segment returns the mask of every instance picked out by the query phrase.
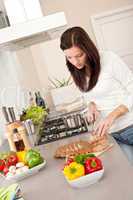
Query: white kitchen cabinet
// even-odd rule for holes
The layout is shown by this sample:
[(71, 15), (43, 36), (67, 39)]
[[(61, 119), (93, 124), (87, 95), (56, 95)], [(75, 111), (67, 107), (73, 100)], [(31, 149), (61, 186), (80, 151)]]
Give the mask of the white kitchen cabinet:
[(98, 47), (101, 50), (111, 50), (115, 52), (120, 56), (121, 56), (123, 60), (127, 63), (132, 70), (133, 70), (133, 44), (132, 40), (133, 34), (133, 5), (129, 6), (118, 9), (108, 12), (103, 13), (93, 16), (92, 17), (92, 24)]
[[(43, 13), (42, 13), (40, 4), (38, 0), (12, 0), (14, 1), (8, 0), (4, 0), (4, 2), (7, 14), (11, 25), (13, 25), (15, 24), (24, 22), (30, 19), (35, 19), (43, 17)], [(31, 8), (32, 5), (32, 10)]]

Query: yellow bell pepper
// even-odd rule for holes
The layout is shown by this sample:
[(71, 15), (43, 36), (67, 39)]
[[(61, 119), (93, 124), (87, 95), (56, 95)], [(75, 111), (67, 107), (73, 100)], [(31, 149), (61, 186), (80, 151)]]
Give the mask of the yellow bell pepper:
[(18, 158), (19, 162), (21, 162), (25, 163), (25, 156), (27, 151), (19, 151), (16, 153)]
[(68, 180), (73, 180), (84, 175), (85, 173), (85, 169), (83, 165), (75, 162), (70, 163), (69, 165), (65, 166), (64, 170), (63, 171), (64, 174)]

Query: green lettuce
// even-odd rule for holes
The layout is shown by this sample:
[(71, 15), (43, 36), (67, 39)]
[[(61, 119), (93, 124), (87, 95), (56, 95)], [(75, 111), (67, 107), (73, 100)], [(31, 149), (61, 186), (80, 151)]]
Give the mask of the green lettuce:
[(41, 123), (47, 115), (47, 111), (43, 108), (38, 106), (32, 106), (26, 109), (24, 114), (21, 116), (21, 120), (24, 120), (31, 119), (34, 125), (37, 125)]

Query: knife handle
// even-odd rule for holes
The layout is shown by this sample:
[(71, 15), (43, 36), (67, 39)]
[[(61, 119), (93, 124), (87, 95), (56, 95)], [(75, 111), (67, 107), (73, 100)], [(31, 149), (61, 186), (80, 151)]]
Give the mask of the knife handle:
[(2, 111), (7, 123), (10, 123), (9, 116), (7, 110), (5, 106), (3, 106), (2, 109)]
[(10, 107), (11, 113), (12, 111), (13, 120), (16, 121), (16, 116), (15, 115), (14, 108), (12, 107)]
[(12, 122), (14, 122), (14, 117), (12, 113), (11, 107), (8, 107), (9, 115), (11, 119)]

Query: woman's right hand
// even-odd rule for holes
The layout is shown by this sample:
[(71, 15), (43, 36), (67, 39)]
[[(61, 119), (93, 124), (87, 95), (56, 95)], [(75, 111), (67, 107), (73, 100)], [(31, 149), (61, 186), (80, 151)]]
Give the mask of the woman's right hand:
[(99, 117), (100, 113), (97, 109), (97, 107), (95, 103), (94, 102), (90, 102), (89, 107), (87, 114), (87, 121), (91, 123), (94, 123), (97, 119)]

